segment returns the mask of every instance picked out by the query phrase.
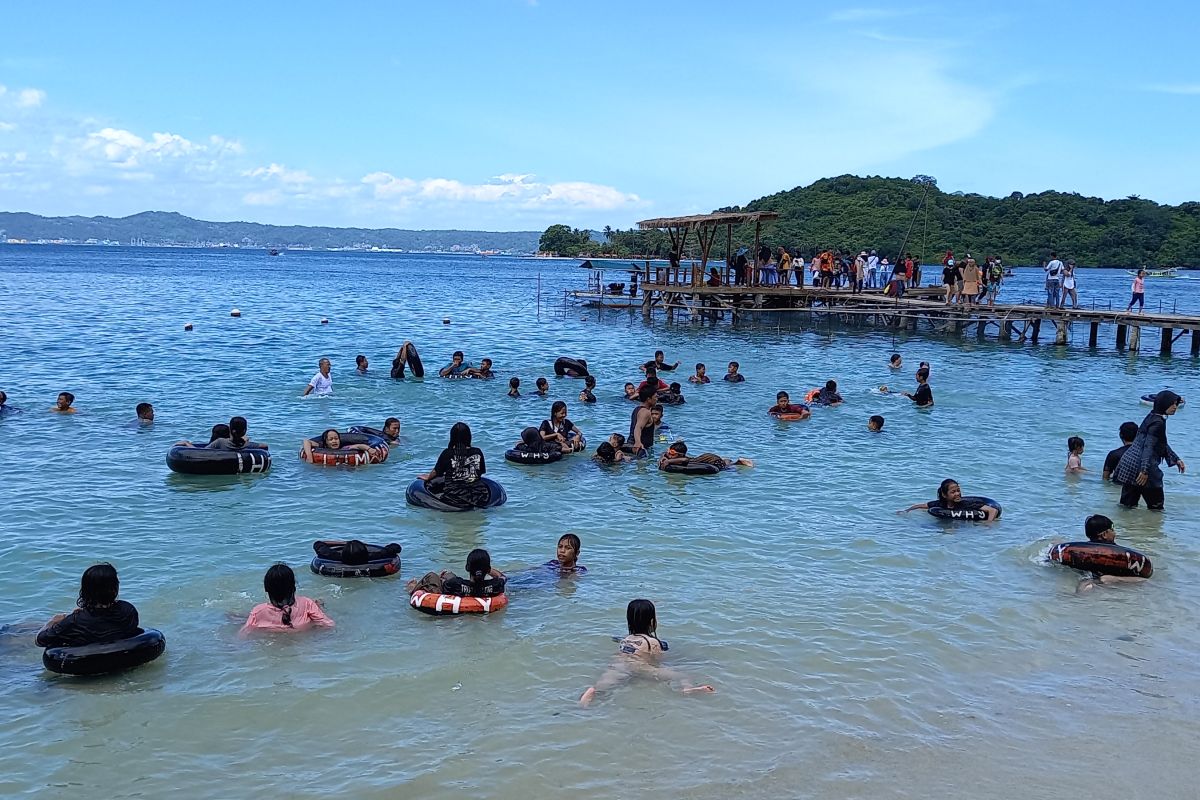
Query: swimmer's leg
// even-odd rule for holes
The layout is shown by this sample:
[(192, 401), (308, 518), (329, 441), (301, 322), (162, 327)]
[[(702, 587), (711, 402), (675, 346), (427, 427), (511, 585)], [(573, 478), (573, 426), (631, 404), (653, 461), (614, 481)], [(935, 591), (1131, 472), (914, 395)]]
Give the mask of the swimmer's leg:
[(588, 688), (580, 697), (579, 702), (582, 707), (588, 707), (595, 698), (598, 692), (609, 691), (626, 682), (632, 674), (628, 664), (617, 662), (608, 668), (596, 682), (593, 686)]

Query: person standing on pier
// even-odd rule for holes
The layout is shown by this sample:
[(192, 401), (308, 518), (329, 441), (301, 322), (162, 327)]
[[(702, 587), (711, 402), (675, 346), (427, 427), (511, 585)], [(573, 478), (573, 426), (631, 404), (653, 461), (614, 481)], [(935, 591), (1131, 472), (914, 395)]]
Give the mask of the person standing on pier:
[(989, 260), (989, 277), (987, 290), (988, 303), (989, 307), (994, 307), (1003, 278), (1003, 267), (999, 257), (994, 257)]
[(1068, 295), (1071, 297), (1072, 304), (1072, 308), (1078, 308), (1078, 299), (1076, 286), (1075, 263), (1073, 260), (1068, 260), (1063, 272), (1062, 289), (1059, 306), (1065, 308)]
[(1044, 267), (1046, 278), (1046, 308), (1059, 308), (1061, 304), (1060, 291), (1064, 269), (1063, 262), (1058, 259), (1056, 252), (1052, 251), (1050, 260)]
[(980, 289), (980, 271), (976, 261), (968, 252), (961, 275), (961, 283), (960, 298), (962, 303), (968, 307), (975, 307)]
[(880, 262), (875, 250), (871, 250), (867, 260), (867, 287), (872, 289), (881, 288), (882, 285), (879, 280), (879, 270)]
[(793, 267), (793, 263), (791, 255), (785, 247), (779, 246), (778, 263), (779, 283), (782, 285), (791, 285), (791, 274)]
[(859, 255), (854, 259), (851, 276), (852, 288), (853, 293), (861, 293), (864, 287), (866, 272), (866, 262), (867, 256), (866, 251), (861, 251)]
[(1132, 311), (1132, 307), (1135, 303), (1139, 305), (1139, 313), (1144, 312), (1144, 284), (1146, 273), (1145, 269), (1140, 269), (1132, 282), (1131, 293), (1131, 299), (1126, 311), (1128, 312)]
[(962, 275), (954, 260), (952, 251), (947, 250), (947, 254), (943, 260), (943, 285), (945, 288), (945, 304), (950, 305), (956, 302), (958, 297), (958, 288)]

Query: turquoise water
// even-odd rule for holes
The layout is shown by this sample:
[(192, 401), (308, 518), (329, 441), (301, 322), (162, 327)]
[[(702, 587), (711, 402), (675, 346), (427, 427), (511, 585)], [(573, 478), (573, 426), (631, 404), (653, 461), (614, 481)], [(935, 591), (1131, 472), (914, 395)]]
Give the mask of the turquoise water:
[[(1138, 395), (1166, 386), (1196, 397), (1194, 359), (854, 331), (790, 331), (779, 321), (744, 330), (642, 322), (640, 315), (561, 310), (561, 289), (582, 287), (585, 273), (561, 262), (399, 255), (9, 247), (0, 250), (0, 336), (6, 344), (0, 387), (25, 414), (0, 419), (0, 551), (8, 570), (0, 592), (0, 623), (38, 622), (72, 605), (81, 571), (96, 560), (112, 560), (144, 622), (167, 633), (166, 656), (135, 672), (81, 683), (47, 674), (27, 636), (0, 635), (0, 796), (134, 796), (245, 797), (283, 789), (299, 797), (628, 796), (653, 788), (673, 797), (935, 797), (969, 781), (972, 798), (1067, 795), (1184, 797), (1193, 794), (1200, 674), (1195, 658), (1200, 486), (1192, 475), (1168, 474), (1166, 513), (1123, 512), (1097, 474), (1120, 422), (1145, 416)], [(747, 383), (685, 389), (688, 405), (667, 409), (667, 422), (696, 449), (755, 458), (755, 468), (705, 479), (663, 475), (645, 464), (604, 471), (579, 458), (536, 470), (504, 463), (501, 452), (548, 413), (548, 401), (506, 399), (504, 378), (547, 376), (591, 441), (627, 428), (631, 406), (617, 395), (657, 347), (689, 366), (702, 359), (718, 377), (728, 359), (740, 360)], [(510, 608), (489, 618), (432, 619), (407, 608), (401, 580), (340, 582), (307, 572), (313, 538), (352, 537), (404, 545), (403, 578), (461, 565), (469, 549), (483, 545), (506, 572), (547, 560), (565, 530), (582, 536), (588, 577), (512, 592)], [(404, 486), (431, 466), (457, 419), (469, 422), (510, 502), (487, 513), (444, 515), (405, 507)], [(658, 684), (636, 681), (581, 711), (574, 700), (606, 667), (631, 597), (654, 599), (670, 665), (718, 688), (713, 696), (681, 696)], [(1075, 595), (1076, 574), (1039, 562), (1051, 541), (1081, 538), (1083, 517), (1098, 511), (1115, 518), (1120, 540), (1152, 557), (1156, 574), (1147, 584)], [(267, 476), (202, 479), (171, 475), (162, 459), (173, 440), (198, 436), (235, 413), (249, 417), (252, 438), (270, 442), (276, 460)], [(273, 560), (293, 565), (303, 593), (322, 599), (338, 626), (333, 632), (245, 641), (235, 635)], [(352, 471), (309, 467), (295, 457), (301, 439), (329, 427), (379, 423), (391, 413), (403, 420), (403, 441), (384, 465)], [(455, 349), (494, 359), (500, 379), (491, 382), (389, 381), (389, 358), (408, 337), (434, 369)], [(956, 527), (894, 510), (930, 498), (946, 476), (1005, 505), (997, 525)], [(802, 423), (774, 423), (762, 413), (781, 387), (797, 394), (835, 376), (848, 402)], [(907, 388), (918, 360), (931, 361), (937, 407), (928, 413), (871, 390), (882, 382)], [(558, 354), (586, 356), (601, 380), (595, 407), (575, 403), (579, 382), (552, 378)], [(1170, 422), (1173, 447), (1200, 470), (1200, 434), (1188, 407)], [(334, 397), (299, 399), (321, 356), (333, 359)], [(1127, 276), (1087, 271), (1082, 287), (1124, 304)], [(1087, 476), (1063, 477), (1067, 436), (1085, 437)], [(1151, 282), (1151, 290), (1195, 308), (1190, 280)], [(62, 389), (77, 394), (75, 417), (44, 413)], [(129, 427), (140, 400), (157, 407), (152, 429)], [(1015, 278), (1010, 291), (1036, 298), (1036, 275)], [(355, 376), (353, 357), (369, 356), (374, 376)], [(865, 431), (870, 413), (887, 415), (882, 435)], [(885, 366), (893, 346), (906, 360), (900, 375)]]

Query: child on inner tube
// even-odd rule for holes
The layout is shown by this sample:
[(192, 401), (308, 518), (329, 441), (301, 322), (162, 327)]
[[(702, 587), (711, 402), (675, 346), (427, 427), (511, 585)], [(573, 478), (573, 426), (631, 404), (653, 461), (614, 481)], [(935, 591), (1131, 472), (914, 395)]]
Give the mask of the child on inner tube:
[(348, 541), (328, 540), (314, 541), (313, 548), (315, 553), (319, 558), (329, 561), (336, 561), (349, 566), (359, 566), (367, 564), (372, 560), (391, 559), (401, 554), (402, 549), (400, 544), (392, 543), (374, 548), (375, 554), (373, 559), (371, 547), (360, 540), (353, 539)]
[(530, 426), (522, 430), (519, 440), (513, 449), (533, 453), (542, 453), (554, 451), (561, 451), (560, 445), (556, 442), (547, 441), (542, 436), (538, 428)]
[[(1085, 520), (1084, 529), (1088, 541), (1104, 544), (1115, 544), (1116, 538), (1114, 525), (1111, 519), (1103, 515), (1091, 515)], [(1097, 584), (1140, 583), (1148, 579), (1137, 576), (1118, 576), (1094, 573), (1089, 577), (1084, 577), (1076, 587), (1077, 593), (1093, 590)]]
[(782, 414), (801, 414), (803, 419), (811, 416), (811, 411), (807, 405), (791, 403), (789, 394), (785, 391), (778, 391), (775, 405), (768, 409), (768, 414), (772, 416), (778, 416)]
[(492, 360), (489, 358), (481, 358), (480, 368), (468, 368), (464, 373), (468, 378), (483, 379), (490, 379), (494, 377), (492, 369)]
[[(949, 510), (953, 510), (963, 506), (963, 496), (959, 483), (953, 479), (947, 478), (941, 482), (937, 491), (938, 499), (933, 502), (916, 504), (895, 513), (902, 514), (917, 510), (927, 510), (931, 507), (938, 507)], [(976, 508), (971, 508), (967, 510), (983, 510), (987, 521), (992, 521), (998, 518), (1000, 514), (1000, 510), (990, 505), (984, 504)]]
[(305, 461), (312, 461), (314, 447), (336, 451), (340, 450), (348, 451), (367, 452), (371, 448), (365, 444), (353, 444), (343, 445), (340, 438), (340, 433), (335, 429), (327, 429), (321, 436), (320, 443), (315, 445), (311, 439), (303, 440), (300, 458)]
[(749, 459), (739, 457), (731, 459), (710, 453), (703, 453), (694, 457), (689, 457), (686, 443), (681, 440), (671, 445), (659, 460), (658, 467), (661, 471), (668, 466), (685, 466), (691, 463), (711, 464), (723, 470), (738, 466), (753, 467), (753, 462)]
[(36, 635), (35, 642), (38, 647), (75, 647), (127, 639), (141, 634), (138, 612), (132, 604), (118, 598), (119, 582), (116, 570), (111, 564), (101, 563), (90, 567), (82, 574), (76, 609), (68, 614), (60, 613), (51, 618)]
[(506, 575), (492, 567), (489, 553), (483, 549), (474, 549), (468, 555), (465, 566), (469, 578), (461, 578), (451, 571), (429, 572), (421, 577), (410, 580), (405, 586), (410, 595), (418, 590), (439, 594), (448, 594), (466, 597), (486, 598), (504, 594), (506, 583)]
[(464, 361), (465, 357), (463, 351), (455, 351), (452, 355), (452, 359), (451, 363), (439, 371), (439, 376), (445, 378), (455, 378), (464, 377), (472, 365)]
[(657, 637), (657, 624), (655, 607), (651, 601), (644, 599), (634, 599), (627, 605), (627, 623), (628, 635), (620, 639), (618, 655), (598, 680), (581, 695), (579, 702), (582, 707), (588, 707), (600, 692), (609, 691), (633, 677), (639, 676), (675, 682), (682, 693), (712, 693), (716, 689), (711, 685), (693, 685), (687, 677), (678, 671), (661, 665), (661, 657), (668, 649), (667, 643)]

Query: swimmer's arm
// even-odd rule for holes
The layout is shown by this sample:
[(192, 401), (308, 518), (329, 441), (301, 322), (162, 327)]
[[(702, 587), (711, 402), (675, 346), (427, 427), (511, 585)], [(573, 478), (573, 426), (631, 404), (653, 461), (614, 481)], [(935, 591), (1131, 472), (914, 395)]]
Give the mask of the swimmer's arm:
[(427, 473), (423, 475), (416, 476), (423, 481), (428, 482), (434, 480), (438, 475), (435, 467)]
[(922, 503), (918, 504), (915, 504), (905, 509), (900, 510), (895, 513), (902, 514), (910, 512), (914, 510), (928, 510), (930, 504), (926, 503)]
[(360, 452), (367, 452), (370, 450), (370, 446), (365, 444), (352, 444), (352, 445), (345, 446), (349, 449), (354, 450)]
[(312, 451), (313, 445), (311, 440), (306, 438), (302, 442), (301, 452), (300, 456), (302, 460), (311, 460)]
[(999, 515), (999, 509), (989, 505), (985, 505), (980, 509), (983, 510), (986, 516), (986, 521), (994, 521)]
[(1096, 580), (1102, 584), (1129, 583), (1138, 583), (1143, 582), (1147, 579), (1136, 576), (1126, 576), (1100, 575)]
[(302, 397), (308, 396), (314, 389), (313, 382), (310, 382), (305, 388), (302, 394)]

